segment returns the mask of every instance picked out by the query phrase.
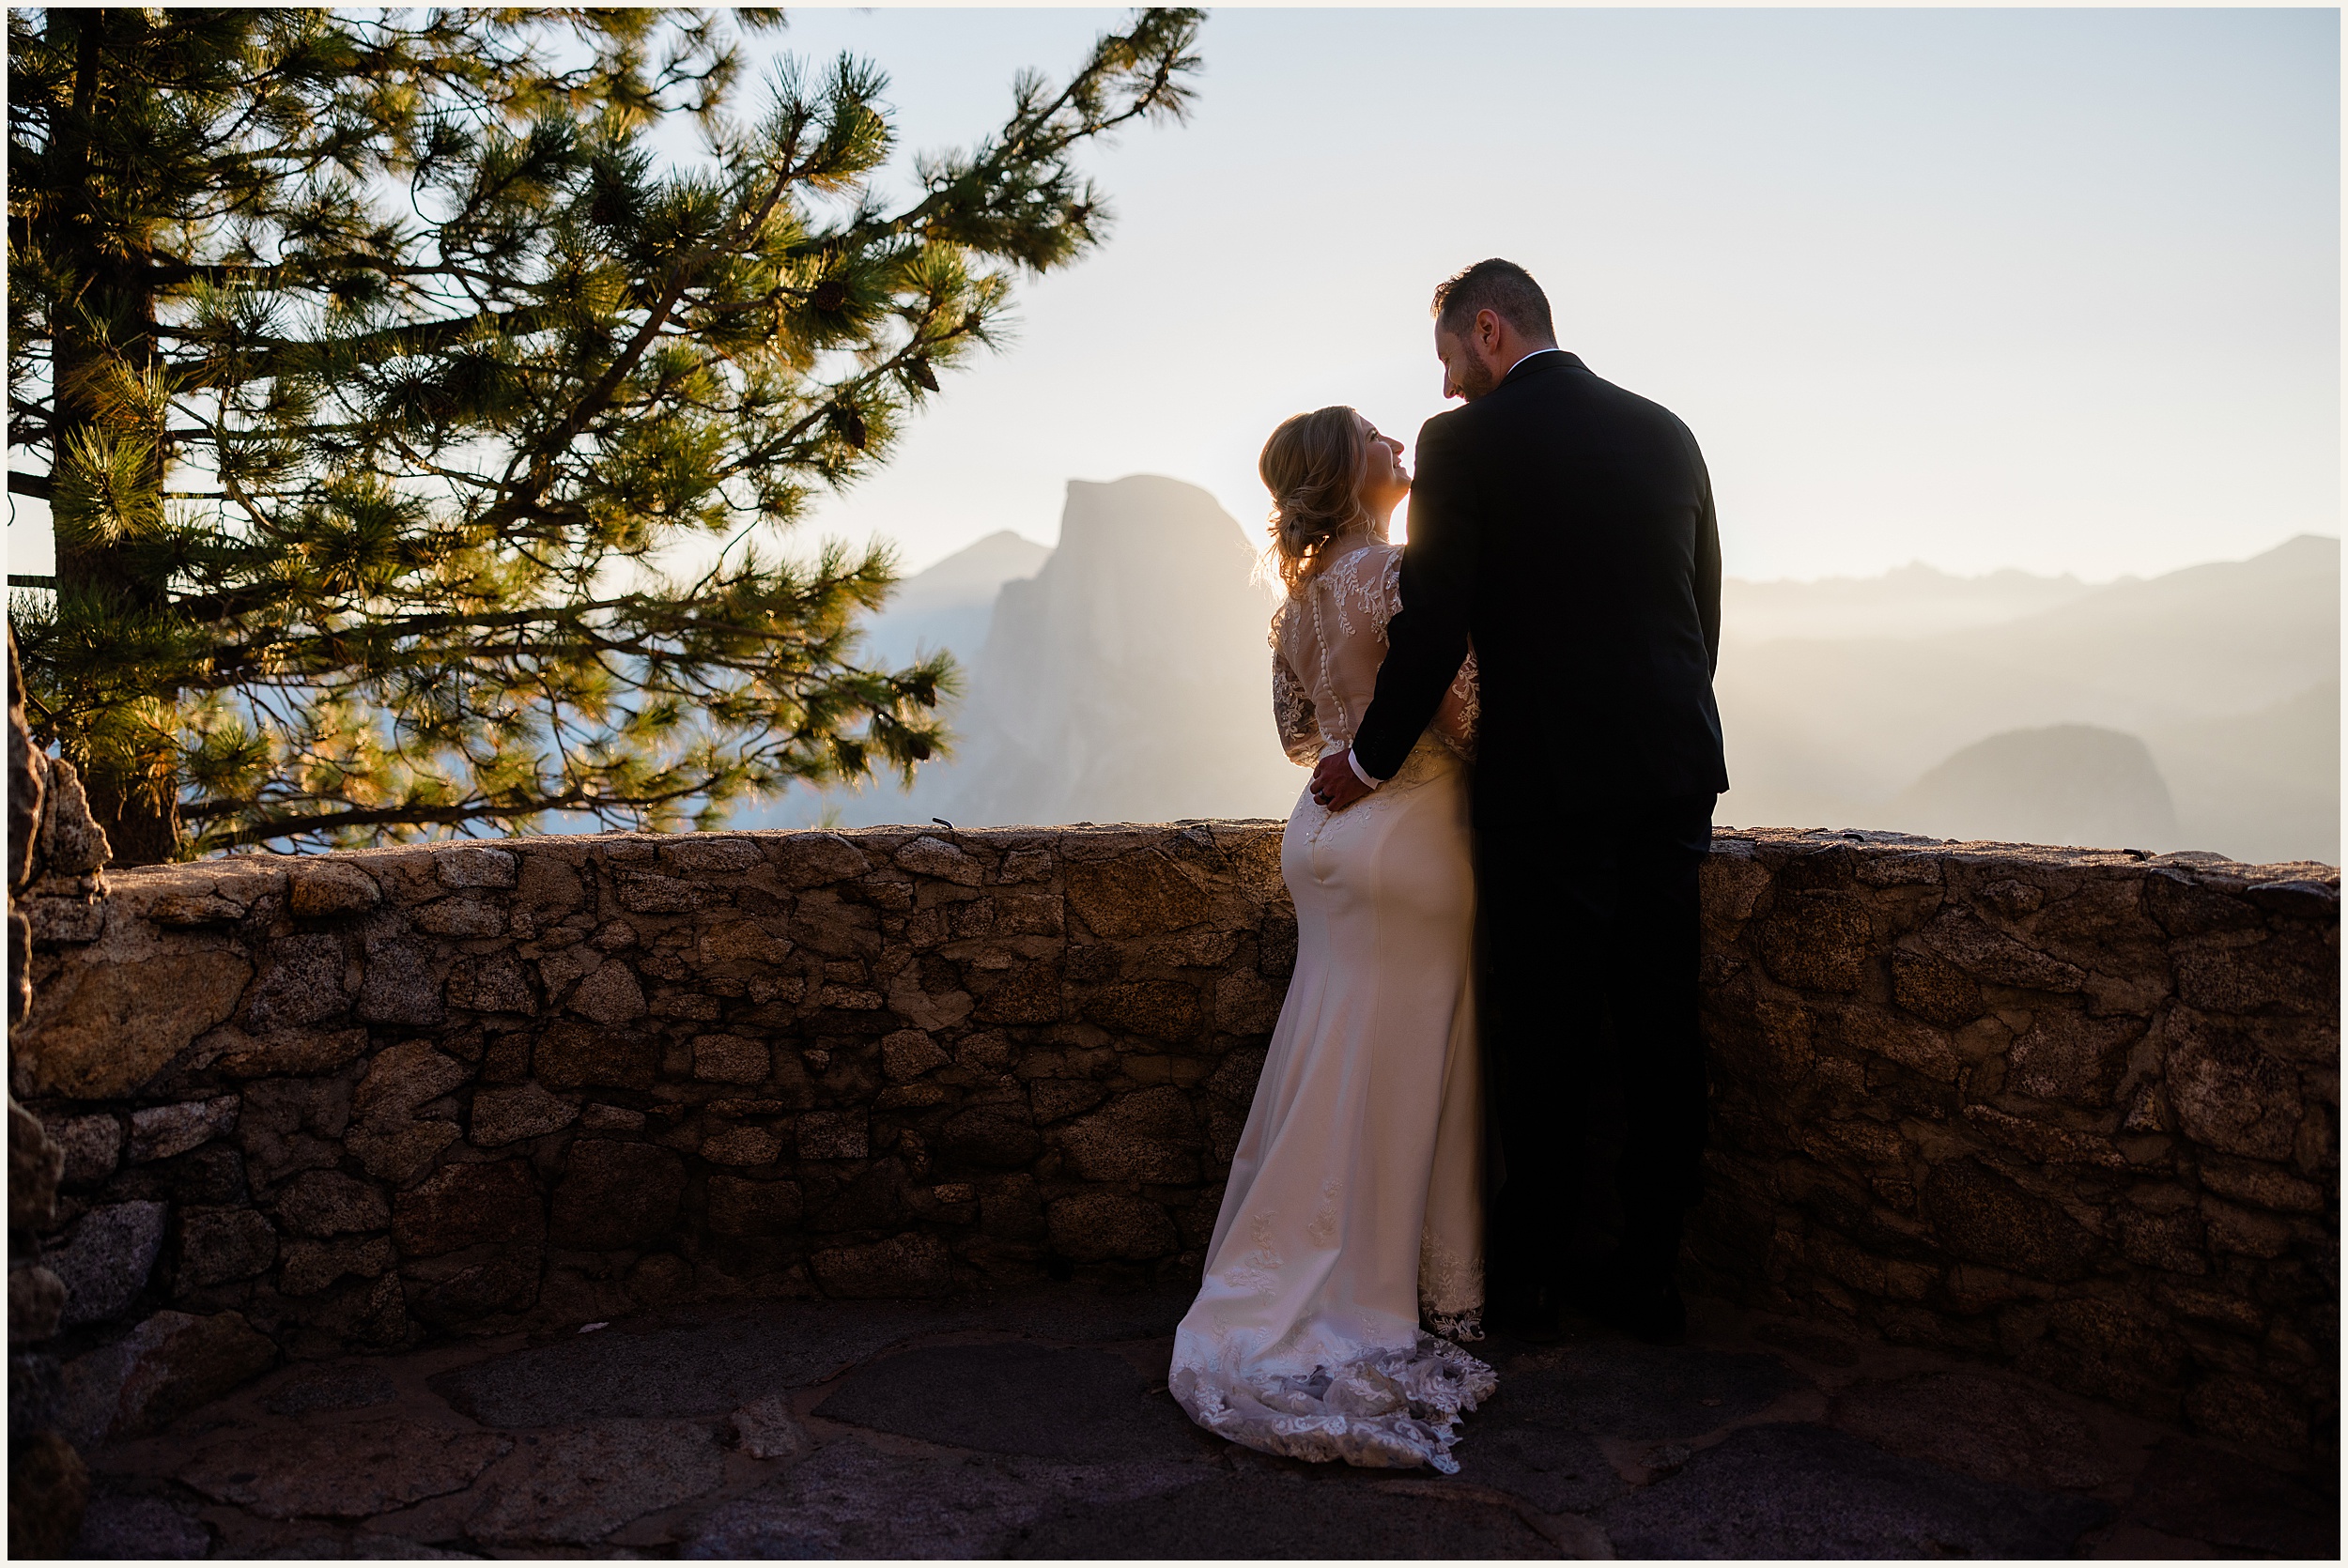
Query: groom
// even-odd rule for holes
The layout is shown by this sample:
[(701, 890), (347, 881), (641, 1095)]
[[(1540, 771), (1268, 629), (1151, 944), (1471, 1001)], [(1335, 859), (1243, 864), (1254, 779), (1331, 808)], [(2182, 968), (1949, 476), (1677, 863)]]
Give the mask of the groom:
[[(1398, 771), (1474, 641), (1482, 702), (1474, 802), (1485, 953), (1484, 1035), (1505, 1175), (1489, 1219), (1490, 1315), (1496, 1326), (1540, 1333), (1568, 1299), (1644, 1339), (1670, 1343), (1685, 1335), (1685, 1309), (1673, 1278), (1685, 1210), (1696, 1201), (1707, 1117), (1697, 1009), (1698, 884), (1717, 794), (1728, 787), (1712, 684), (1720, 633), (1721, 550), (1708, 476), (1694, 437), (1670, 411), (1601, 379), (1556, 344), (1547, 298), (1523, 268), (1492, 258), (1441, 284), (1432, 304), (1445, 393), (1466, 402), (1421, 429), (1399, 597), (1373, 700), (1350, 751), (1326, 757), (1312, 776), (1315, 797), (1340, 811)], [(1608, 1051), (1619, 1073), (1629, 1125), (1615, 1180), (1627, 1225), (1619, 1249), (1595, 1278), (1574, 1278), (1568, 1265), (1576, 1152), (1561, 1130), (1600, 1079)]]

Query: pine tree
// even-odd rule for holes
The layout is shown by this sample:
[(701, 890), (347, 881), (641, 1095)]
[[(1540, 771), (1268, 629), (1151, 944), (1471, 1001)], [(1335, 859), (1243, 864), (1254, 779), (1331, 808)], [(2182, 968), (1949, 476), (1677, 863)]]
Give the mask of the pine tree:
[[(120, 861), (136, 864), (248, 844), (291, 847), (521, 829), (562, 812), (623, 825), (713, 824), (744, 795), (914, 769), (945, 741), (934, 710), (955, 678), (943, 656), (891, 671), (862, 667), (854, 634), (894, 580), (887, 549), (785, 552), (777, 540), (824, 486), (843, 486), (877, 464), (948, 367), (999, 338), (1016, 275), (1063, 267), (1101, 241), (1107, 213), (1074, 161), (1084, 145), (1133, 121), (1184, 114), (1200, 12), (1142, 10), (1059, 86), (1023, 74), (1001, 129), (969, 149), (918, 163), (919, 192), (892, 208), (866, 185), (892, 150), (881, 74), (866, 63), (780, 67), (754, 117), (734, 113), (746, 30), (780, 25), (777, 11), (54, 9), (9, 12), (9, 365), (11, 490), (49, 501), (57, 543), (54, 591), (12, 594), (37, 736), (80, 766)], [(713, 535), (726, 544), (697, 575), (663, 571), (664, 549)], [(663, 157), (689, 120), (699, 151)]]

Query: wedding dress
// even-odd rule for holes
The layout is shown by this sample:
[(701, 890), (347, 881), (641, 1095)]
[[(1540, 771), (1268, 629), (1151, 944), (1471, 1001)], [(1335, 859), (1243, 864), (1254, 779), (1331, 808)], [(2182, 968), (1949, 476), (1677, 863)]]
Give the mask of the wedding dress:
[[(1475, 1339), (1482, 1298), (1479, 1078), (1472, 965), (1475, 899), (1466, 768), (1474, 745), (1476, 699), (1472, 653), (1430, 726), (1396, 776), (1343, 812), (1330, 814), (1304, 792), (1285, 828), (1281, 863), (1299, 922), (1297, 961), (1209, 1246), (1203, 1288), (1177, 1331), (1169, 1390), (1201, 1426), (1249, 1447), (1301, 1458), (1456, 1471), (1457, 1420), (1496, 1389), (1493, 1371), (1451, 1341)], [(1371, 699), (1398, 592), (1399, 546), (1371, 541), (1336, 560), (1283, 605), (1273, 624), (1274, 715), (1289, 756), (1306, 766), (1348, 746)]]

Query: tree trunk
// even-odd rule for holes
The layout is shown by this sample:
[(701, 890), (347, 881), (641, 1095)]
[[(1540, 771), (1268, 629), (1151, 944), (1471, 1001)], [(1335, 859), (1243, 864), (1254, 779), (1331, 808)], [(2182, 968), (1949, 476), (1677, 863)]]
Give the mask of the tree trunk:
[[(92, 321), (85, 329), (77, 312), (62, 312), (51, 324), (53, 402), (56, 416), (50, 445), (51, 475), (60, 471), (69, 444), (82, 432), (105, 423), (97, 383), (114, 359), (136, 373), (151, 369), (159, 350), (146, 233), (131, 230), (108, 237), (90, 196), (99, 177), (91, 130), (116, 96), (107, 80), (109, 45), (126, 23), (134, 31), (145, 28), (145, 19), (103, 8), (49, 12), (48, 25), (76, 27), (72, 113), (58, 140), (58, 189), (64, 199), (70, 272), (85, 283), (79, 301)], [(116, 865), (154, 864), (173, 858), (179, 837), (177, 776), (156, 776), (153, 758), (102, 754), (93, 749), (81, 765), (93, 816), (107, 831)], [(121, 542), (59, 531), (55, 543), (57, 591), (100, 601), (112, 615), (147, 617), (169, 609), (168, 584), (141, 572)], [(164, 483), (165, 454), (159, 424), (138, 484), (158, 498)]]

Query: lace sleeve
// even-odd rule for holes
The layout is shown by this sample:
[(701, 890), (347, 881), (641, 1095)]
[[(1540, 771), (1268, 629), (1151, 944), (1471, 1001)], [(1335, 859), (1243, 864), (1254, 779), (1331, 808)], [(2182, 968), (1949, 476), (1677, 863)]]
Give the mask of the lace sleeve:
[(1443, 699), (1430, 727), (1444, 745), (1463, 760), (1472, 762), (1475, 760), (1480, 718), (1480, 692), (1476, 654), (1471, 647)]
[(1284, 656), (1276, 649), (1274, 653), (1272, 683), (1274, 715), (1284, 752), (1293, 762), (1309, 767), (1318, 761), (1323, 739), (1316, 719), (1314, 705), (1306, 688), (1296, 678)]

